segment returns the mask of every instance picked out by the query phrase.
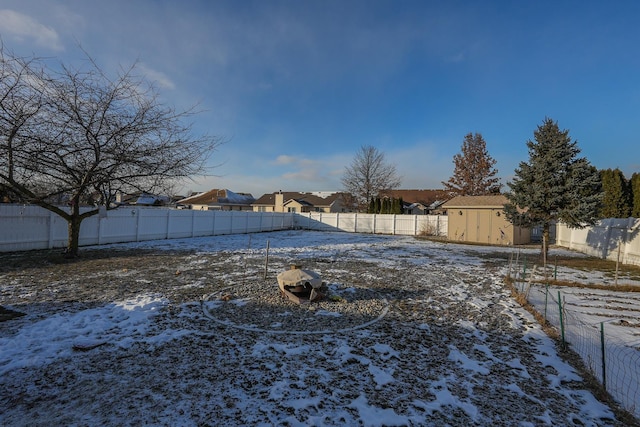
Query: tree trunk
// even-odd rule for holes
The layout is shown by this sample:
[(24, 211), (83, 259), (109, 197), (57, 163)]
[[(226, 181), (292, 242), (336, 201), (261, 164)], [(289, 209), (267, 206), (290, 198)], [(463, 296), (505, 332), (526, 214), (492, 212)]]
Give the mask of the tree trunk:
[(69, 222), (68, 220), (68, 243), (66, 251), (66, 257), (74, 258), (78, 256), (79, 246), (79, 238), (80, 228), (81, 222), (79, 217), (73, 216)]
[(79, 207), (78, 200), (74, 198), (72, 203), (71, 212), (70, 218), (68, 218), (68, 242), (66, 252), (66, 256), (70, 258), (74, 258), (78, 256), (79, 248), (79, 240), (80, 228), (82, 220), (80, 213)]
[(544, 264), (546, 267), (546, 263), (548, 252), (549, 241), (550, 231), (550, 224), (548, 223), (544, 223), (543, 226), (542, 244), (542, 248), (541, 257)]

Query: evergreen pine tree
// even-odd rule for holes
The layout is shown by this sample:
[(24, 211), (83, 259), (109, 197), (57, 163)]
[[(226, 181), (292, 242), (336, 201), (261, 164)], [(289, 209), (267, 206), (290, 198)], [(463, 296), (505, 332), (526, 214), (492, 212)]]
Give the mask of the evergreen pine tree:
[(560, 130), (557, 123), (546, 117), (544, 121), (534, 132), (534, 141), (529, 140), (527, 144), (529, 151), (529, 162), (521, 162), (515, 172), (515, 178), (507, 184), (511, 190), (506, 196), (510, 202), (504, 207), (507, 217), (514, 225), (535, 226), (542, 226), (543, 231), (542, 254), (546, 257), (549, 240), (549, 229), (552, 222), (561, 221), (574, 228), (581, 228), (595, 223), (602, 198), (601, 182), (598, 171), (584, 158), (576, 158), (580, 152), (576, 142), (572, 141), (567, 130)]
[(369, 205), (368, 212), (366, 213), (371, 213), (369, 214), (375, 213), (375, 201), (373, 197), (372, 196)]
[(400, 214), (404, 214), (404, 211), (403, 207), (404, 203), (403, 204), (403, 199), (401, 196), (398, 201), (398, 213)]
[(630, 180), (630, 189), (632, 204), (631, 216), (636, 218), (640, 218), (640, 173), (634, 173)]
[(375, 212), (373, 213), (380, 214), (382, 211), (382, 203), (380, 198), (378, 196), (376, 199), (376, 203)]
[(609, 169), (600, 171), (601, 181), (602, 181), (603, 199), (601, 209), (599, 215), (600, 218), (628, 218), (631, 212), (631, 199), (629, 191), (629, 185), (622, 172), (616, 168), (615, 170)]

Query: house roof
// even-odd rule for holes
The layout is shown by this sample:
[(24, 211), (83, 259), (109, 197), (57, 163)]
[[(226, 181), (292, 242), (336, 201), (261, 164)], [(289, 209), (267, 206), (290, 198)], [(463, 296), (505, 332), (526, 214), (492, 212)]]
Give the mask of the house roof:
[(188, 205), (200, 205), (221, 204), (250, 205), (256, 200), (251, 194), (245, 193), (235, 193), (227, 189), (213, 189), (209, 191), (191, 196), (178, 201), (178, 203)]
[(446, 200), (451, 198), (450, 193), (444, 190), (438, 189), (409, 189), (403, 190), (400, 189), (396, 190), (385, 190), (381, 192), (381, 196), (396, 198), (402, 198), (403, 202), (416, 203), (420, 203), (427, 207), (434, 202), (440, 200)]
[[(313, 206), (329, 206), (335, 202), (343, 193), (336, 193), (324, 198), (311, 193), (287, 192), (282, 192), (284, 205), (295, 200), (295, 201), (301, 204)], [(277, 193), (269, 193), (262, 196), (251, 204), (255, 206), (259, 205), (268, 206), (275, 206), (275, 197)]]
[(471, 208), (475, 207), (498, 208), (503, 208), (508, 202), (507, 196), (501, 195), (487, 195), (485, 196), (457, 196), (443, 204), (442, 207), (447, 209), (454, 208)]
[(160, 196), (143, 193), (136, 199), (135, 204), (138, 205), (149, 205), (149, 206), (160, 203), (166, 203), (170, 201), (170, 198), (167, 196)]

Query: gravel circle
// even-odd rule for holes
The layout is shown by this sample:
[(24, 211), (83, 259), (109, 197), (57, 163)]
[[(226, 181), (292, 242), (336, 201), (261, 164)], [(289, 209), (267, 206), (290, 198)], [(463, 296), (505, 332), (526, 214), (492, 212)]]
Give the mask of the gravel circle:
[(216, 323), (241, 330), (277, 334), (321, 334), (342, 333), (368, 327), (380, 320), (388, 313), (390, 303), (384, 298), (378, 298), (375, 292), (365, 288), (346, 287), (335, 284), (324, 285), (319, 292), (324, 295), (321, 300), (297, 305), (282, 295), (276, 285), (266, 287), (261, 284), (241, 284), (227, 287), (204, 297), (201, 302), (204, 315)]

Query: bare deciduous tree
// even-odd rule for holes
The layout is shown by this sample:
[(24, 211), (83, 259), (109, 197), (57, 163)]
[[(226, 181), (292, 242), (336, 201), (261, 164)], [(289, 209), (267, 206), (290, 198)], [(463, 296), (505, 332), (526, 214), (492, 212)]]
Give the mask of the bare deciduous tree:
[(486, 148), (486, 143), (480, 133), (468, 133), (465, 137), (461, 149), (461, 153), (456, 154), (453, 159), (454, 167), (453, 176), (447, 181), (442, 183), (447, 191), (460, 195), (473, 196), (499, 193), (501, 186), (499, 183), (499, 178), (494, 177), (498, 171), (494, 167), (496, 160), (491, 157)]
[(384, 153), (372, 146), (362, 146), (356, 154), (351, 164), (345, 170), (342, 181), (345, 191), (353, 195), (359, 211), (365, 211), (371, 198), (377, 196), (382, 191), (396, 188), (401, 184), (401, 179), (398, 175), (395, 166), (386, 162)]
[(81, 69), (62, 65), (55, 71), (36, 58), (20, 58), (1, 49), (0, 54), (0, 190), (18, 196), (22, 201), (38, 205), (64, 218), (68, 224), (68, 255), (77, 256), (80, 227), (83, 220), (98, 213), (101, 207), (112, 209), (118, 193), (144, 192), (157, 193), (175, 182), (206, 171), (205, 163), (212, 152), (222, 141), (217, 137), (193, 136), (190, 123), (184, 123), (195, 113), (191, 110), (179, 111), (160, 102), (154, 85), (135, 74), (135, 65), (119, 73), (111, 80), (90, 57)]

